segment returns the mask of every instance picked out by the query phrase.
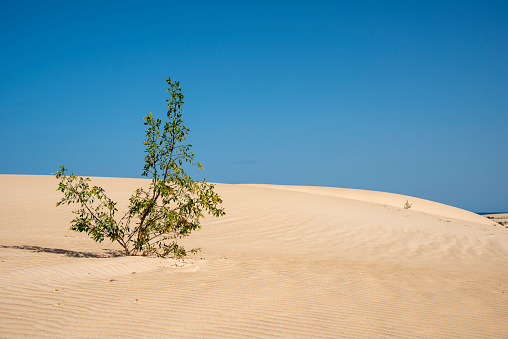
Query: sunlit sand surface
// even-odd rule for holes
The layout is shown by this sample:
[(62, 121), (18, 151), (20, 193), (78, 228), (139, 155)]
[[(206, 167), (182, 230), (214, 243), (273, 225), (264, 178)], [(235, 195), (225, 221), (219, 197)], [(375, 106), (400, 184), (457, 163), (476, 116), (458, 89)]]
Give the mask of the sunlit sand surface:
[[(311, 338), (508, 338), (508, 228), (482, 216), (443, 204), (396, 194), (336, 188), (264, 185), (216, 185), (223, 200), (227, 215), (219, 220), (208, 216), (203, 222), (203, 228), (182, 242), (187, 248), (200, 247), (201, 252), (182, 261), (165, 259), (123, 256), (120, 246), (107, 241), (97, 244), (85, 235), (68, 230), (72, 207), (55, 207), (61, 193), (56, 191), (57, 180), (50, 176), (0, 175), (0, 337), (104, 337), (239, 338), (256, 337)], [(113, 200), (126, 203), (135, 188), (149, 185), (146, 179), (93, 178), (92, 183), (103, 187)], [(410, 209), (403, 209), (406, 201), (412, 204)]]

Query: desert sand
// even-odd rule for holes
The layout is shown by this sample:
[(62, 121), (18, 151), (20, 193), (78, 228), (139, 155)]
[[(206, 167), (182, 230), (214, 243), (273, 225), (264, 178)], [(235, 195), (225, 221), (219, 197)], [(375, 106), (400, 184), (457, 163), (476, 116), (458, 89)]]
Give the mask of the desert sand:
[[(0, 337), (65, 337), (256, 338), (508, 338), (508, 228), (482, 216), (450, 206), (412, 197), (372, 191), (321, 187), (216, 184), (228, 215), (219, 219), (208, 217), (202, 223), (203, 227), (182, 242), (187, 248), (200, 247), (200, 253), (182, 260), (122, 256), (120, 245), (107, 241), (97, 244), (85, 234), (69, 231), (72, 206), (54, 207), (62, 193), (55, 191), (58, 182), (53, 176), (0, 175)], [(125, 204), (135, 188), (148, 185), (149, 181), (140, 179), (92, 178), (92, 183), (104, 187), (111, 198)], [(412, 204), (410, 209), (403, 208), (406, 201)]]

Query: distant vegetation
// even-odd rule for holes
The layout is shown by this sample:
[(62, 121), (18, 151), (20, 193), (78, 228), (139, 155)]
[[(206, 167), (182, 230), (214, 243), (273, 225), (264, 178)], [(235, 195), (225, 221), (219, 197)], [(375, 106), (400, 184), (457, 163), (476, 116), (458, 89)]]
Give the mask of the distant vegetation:
[(498, 217), (495, 212), (494, 214), (486, 215), (484, 216), (487, 218), (493, 221), (494, 223), (494, 225), (500, 225), (505, 227), (508, 228), (508, 218), (506, 215), (506, 213), (497, 213), (502, 216)]
[(407, 199), (406, 202), (404, 206), (404, 209), (410, 209), (412, 206), (413, 205), (409, 203)]
[(107, 197), (103, 188), (89, 185), (90, 179), (66, 174), (67, 169), (63, 166), (55, 174), (60, 181), (57, 189), (65, 195), (56, 205), (76, 203), (81, 207), (72, 212), (78, 215), (71, 222), (71, 230), (85, 232), (97, 242), (101, 242), (106, 238), (119, 243), (123, 248), (126, 255), (149, 255), (181, 257), (186, 255), (185, 249), (177, 244), (177, 240), (200, 228), (200, 219), (204, 217), (204, 211), (218, 218), (226, 213), (220, 206), (223, 200), (214, 191), (214, 185), (204, 182), (193, 181), (184, 171), (183, 166), (186, 162), (203, 170), (203, 166), (195, 161), (194, 153), (190, 151), (191, 145), (183, 144), (189, 131), (184, 125), (181, 118), (182, 114), (183, 96), (178, 81), (173, 82), (167, 77), (171, 98), (167, 100), (167, 120), (161, 130), (161, 120), (153, 117), (151, 113), (145, 117), (147, 127), (146, 138), (143, 143), (146, 147), (145, 163), (142, 175), (152, 179), (148, 190), (139, 187), (130, 198), (128, 210), (120, 219), (116, 219), (117, 204)]

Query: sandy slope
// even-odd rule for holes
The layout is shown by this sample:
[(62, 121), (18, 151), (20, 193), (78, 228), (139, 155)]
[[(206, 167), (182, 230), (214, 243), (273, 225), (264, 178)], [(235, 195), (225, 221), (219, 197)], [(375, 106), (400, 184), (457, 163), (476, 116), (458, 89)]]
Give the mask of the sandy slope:
[[(508, 229), (478, 215), (452, 207), (420, 199), (386, 193), (334, 188), (260, 185), (234, 185), (218, 184), (217, 188), (225, 202), (227, 216), (221, 219), (205, 218), (202, 230), (185, 240), (186, 246), (203, 248), (198, 255), (181, 262), (151, 258), (116, 256), (120, 247), (109, 243), (96, 244), (85, 235), (68, 231), (71, 207), (54, 208), (59, 197), (54, 177), (0, 175), (0, 337), (276, 337), (357, 338), (361, 337), (440, 338), (508, 338)], [(93, 182), (104, 187), (113, 199), (126, 201), (135, 188), (147, 182), (139, 179), (94, 178)], [(402, 209), (406, 200), (413, 204), (411, 209)]]

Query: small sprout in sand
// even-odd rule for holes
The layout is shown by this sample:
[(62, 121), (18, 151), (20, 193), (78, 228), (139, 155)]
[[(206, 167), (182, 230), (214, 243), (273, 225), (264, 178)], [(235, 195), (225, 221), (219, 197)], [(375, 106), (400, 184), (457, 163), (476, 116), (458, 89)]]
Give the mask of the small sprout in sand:
[(406, 202), (404, 206), (404, 209), (410, 209), (412, 207), (412, 203), (411, 205), (406, 199)]

